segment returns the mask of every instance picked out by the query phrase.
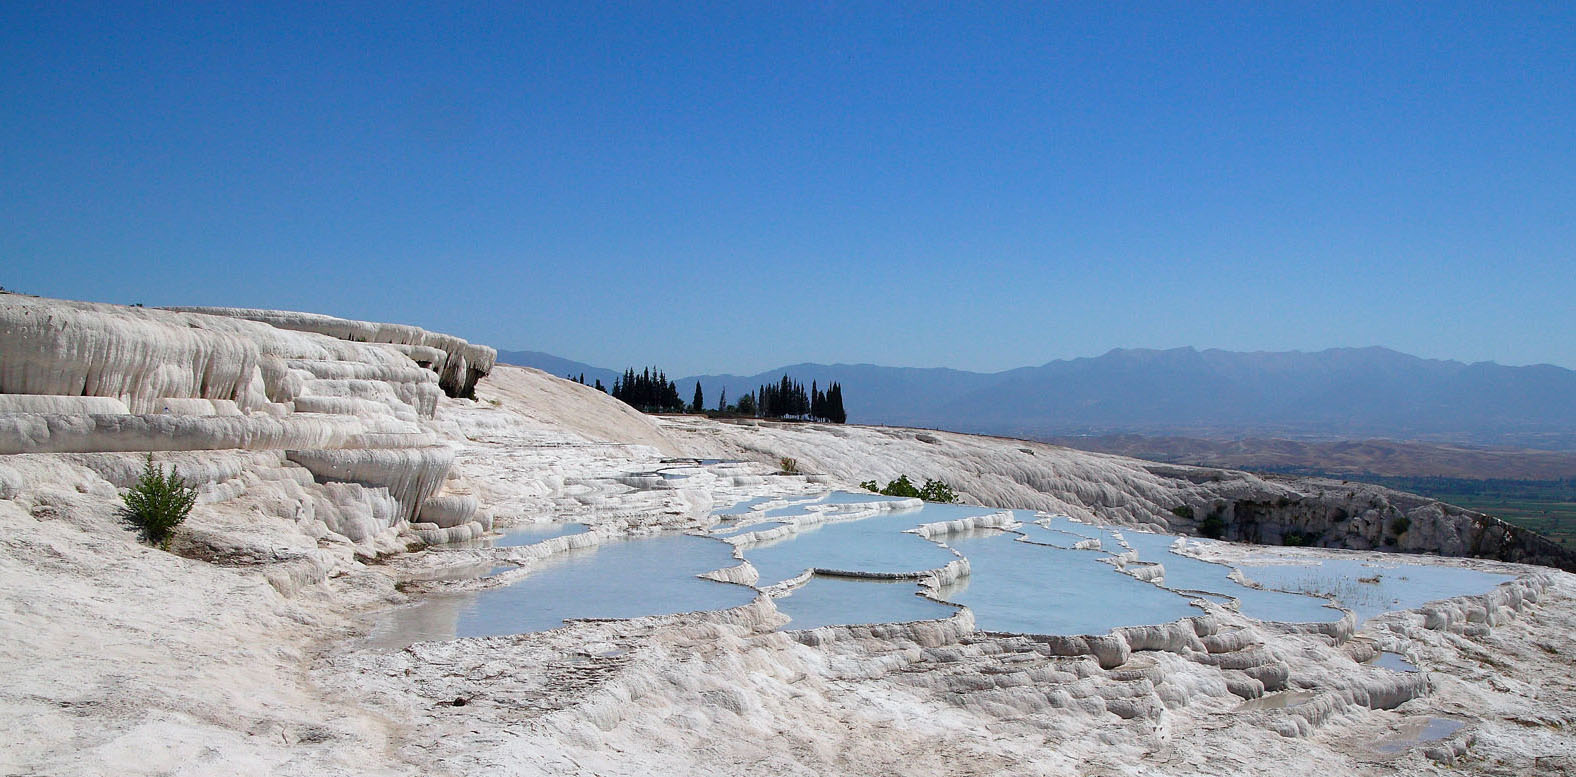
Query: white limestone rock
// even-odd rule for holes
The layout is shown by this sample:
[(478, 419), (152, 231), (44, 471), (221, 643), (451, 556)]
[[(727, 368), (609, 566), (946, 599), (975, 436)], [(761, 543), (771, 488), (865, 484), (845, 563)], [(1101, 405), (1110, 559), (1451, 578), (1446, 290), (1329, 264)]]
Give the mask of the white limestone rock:
[(432, 444), (433, 438), (416, 425), (387, 419), (340, 416), (276, 416), (257, 414), (244, 416), (148, 415), (126, 415), (0, 414), (0, 454), (238, 449), (257, 450), (296, 448), (348, 448), (369, 445), (388, 447), (415, 447)]
[(413, 326), (349, 320), (318, 314), (284, 311), (214, 307), (173, 307), (167, 309), (195, 312), (264, 322), (280, 329), (318, 333), (346, 341), (392, 344), (399, 347), (412, 359), (431, 369), (438, 374), (441, 387), (452, 397), (468, 397), (473, 395), (476, 382), (491, 370), (496, 360), (496, 350), (487, 346), (473, 345), (458, 337), (429, 331)]
[(114, 397), (42, 395), (34, 394), (10, 394), (0, 393), (0, 414), (39, 414), (62, 415), (117, 414), (129, 414), (129, 409), (123, 401)]
[(254, 339), (235, 336), (242, 327), (215, 324), (223, 320), (101, 305), (0, 294), (0, 393), (109, 397), (122, 399), (133, 412), (158, 412), (158, 402), (165, 398), (230, 399), (247, 406), (257, 399), (249, 393), (262, 349)]
[(385, 489), (401, 506), (403, 517), (407, 520), (414, 519), (426, 500), (435, 494), (444, 481), (455, 455), (453, 450), (445, 445), (414, 448), (309, 450), (291, 450), (286, 453), (287, 459), (308, 469), (320, 483), (347, 482)]

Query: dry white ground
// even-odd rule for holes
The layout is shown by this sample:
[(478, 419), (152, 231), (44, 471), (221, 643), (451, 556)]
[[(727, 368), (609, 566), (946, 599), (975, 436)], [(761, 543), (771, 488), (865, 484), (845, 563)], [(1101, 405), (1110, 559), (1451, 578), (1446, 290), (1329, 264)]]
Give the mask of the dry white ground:
[[(117, 518), (116, 472), (136, 464), (135, 454), (17, 454), (0, 458), (0, 774), (499, 774), (906, 774), (1564, 774), (1576, 769), (1576, 680), (1572, 679), (1576, 576), (1537, 568), (1442, 560), (1510, 570), (1523, 577), (1492, 595), (1385, 617), (1350, 639), (1257, 623), (1220, 608), (1191, 622), (1125, 638), (1122, 664), (1067, 653), (1066, 645), (970, 631), (967, 615), (950, 622), (785, 634), (768, 599), (720, 613), (583, 623), (532, 635), (426, 642), (390, 652), (360, 641), (376, 611), (404, 603), (437, 584), (395, 585), (505, 556), (530, 563), (531, 552), (470, 547), (397, 554), (370, 564), (312, 527), (311, 510), (329, 510), (324, 492), (279, 455), (195, 451), (161, 458), (216, 470), (211, 481), (230, 485), (192, 514), (180, 555), (147, 548)], [(592, 390), (528, 370), (500, 366), (478, 389), (478, 401), (440, 399), (434, 426), (457, 456), (449, 493), (470, 494), (496, 523), (579, 520), (603, 534), (701, 528), (714, 506), (750, 496), (807, 493), (901, 474), (945, 478), (977, 502), (1049, 509), (1111, 524), (1152, 524), (1194, 490), (1251, 487), (1164, 478), (1129, 460), (1007, 440), (857, 427), (738, 425), (644, 417)], [(748, 463), (690, 467), (680, 489), (648, 474), (676, 456), (747, 459)], [(1435, 717), (1466, 724), (1445, 739), (1409, 747), (1387, 747)], [(1406, 675), (1364, 663), (1378, 647), (1406, 653), (1426, 672)], [(1242, 709), (1243, 696), (1268, 691), (1291, 706)], [(775, 474), (785, 455), (811, 475)], [(1227, 560), (1254, 550), (1225, 544), (1213, 551)]]

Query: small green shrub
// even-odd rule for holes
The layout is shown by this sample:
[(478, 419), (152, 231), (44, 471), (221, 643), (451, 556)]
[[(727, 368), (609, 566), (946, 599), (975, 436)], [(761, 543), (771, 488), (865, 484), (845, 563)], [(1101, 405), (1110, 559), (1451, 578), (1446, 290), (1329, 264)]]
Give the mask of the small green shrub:
[(901, 474), (898, 479), (889, 482), (886, 487), (882, 488), (879, 492), (887, 496), (909, 497), (918, 498), (920, 495), (919, 489), (907, 478), (906, 474)]
[(1398, 537), (1406, 533), (1410, 526), (1410, 521), (1409, 517), (1403, 515), (1395, 518), (1390, 522), (1390, 528), (1392, 533)]
[(927, 479), (923, 486), (916, 487), (904, 474), (882, 487), (874, 480), (862, 482), (860, 487), (873, 492), (890, 496), (918, 498), (928, 502), (953, 503), (958, 501), (955, 491), (943, 481)]
[(139, 480), (123, 497), (125, 505), (123, 513), (127, 520), (140, 529), (145, 539), (152, 544), (167, 549), (174, 529), (185, 520), (195, 503), (197, 490), (180, 477), (173, 465), (167, 477), (162, 467), (155, 465), (151, 453)]
[(782, 473), (791, 475), (799, 473), (798, 464), (796, 458), (786, 457), (782, 457), (779, 462)]
[(1223, 517), (1218, 513), (1210, 513), (1199, 525), (1199, 533), (1203, 536), (1212, 539), (1220, 539), (1225, 534), (1226, 523)]
[(927, 479), (926, 483), (919, 490), (919, 498), (927, 502), (952, 503), (957, 502), (957, 496), (948, 484), (941, 481)]
[(1287, 532), (1282, 535), (1282, 544), (1285, 546), (1299, 547), (1309, 545), (1311, 538), (1301, 532), (1293, 530)]
[(1191, 520), (1194, 516), (1194, 510), (1189, 506), (1184, 504), (1171, 508), (1170, 512), (1179, 518)]

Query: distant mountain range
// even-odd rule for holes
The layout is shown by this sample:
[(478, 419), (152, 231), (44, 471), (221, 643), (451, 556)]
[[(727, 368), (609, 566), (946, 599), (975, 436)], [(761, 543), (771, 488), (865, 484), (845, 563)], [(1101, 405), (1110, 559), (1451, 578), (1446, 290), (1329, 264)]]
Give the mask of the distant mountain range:
[[(1316, 352), (1234, 352), (1211, 349), (1117, 349), (1100, 356), (1057, 361), (990, 374), (939, 368), (904, 368), (859, 364), (793, 364), (751, 376), (703, 375), (675, 379), (682, 397), (690, 397), (698, 379), (710, 405), (724, 388), (731, 400), (786, 373), (803, 384), (842, 382), (850, 422), (933, 427), (967, 432), (1037, 438), (1113, 434), (1179, 435), (1214, 438), (1246, 435), (1311, 439), (1393, 438), (1576, 450), (1576, 371), (1548, 365), (1518, 367), (1420, 358), (1381, 347), (1332, 349)], [(499, 360), (563, 375), (584, 373), (588, 383), (600, 378), (608, 387), (621, 372), (590, 366), (541, 352), (500, 352)]]

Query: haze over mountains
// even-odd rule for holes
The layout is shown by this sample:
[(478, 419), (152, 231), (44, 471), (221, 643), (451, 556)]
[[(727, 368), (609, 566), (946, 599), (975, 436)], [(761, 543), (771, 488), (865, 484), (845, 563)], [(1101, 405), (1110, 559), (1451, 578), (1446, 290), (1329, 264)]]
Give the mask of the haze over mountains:
[[(843, 383), (850, 422), (933, 427), (959, 431), (1025, 437), (1120, 434), (1185, 435), (1216, 438), (1249, 435), (1311, 439), (1394, 438), (1576, 450), (1576, 371), (1550, 365), (1513, 366), (1420, 358), (1381, 347), (1329, 349), (1317, 352), (1234, 352), (1212, 349), (1117, 349), (1100, 356), (1057, 361), (992, 374), (940, 368), (907, 368), (857, 364), (793, 364), (754, 375), (701, 375), (675, 379), (681, 397), (690, 397), (698, 379), (711, 407), (724, 388), (731, 400), (786, 373), (802, 383)], [(607, 386), (620, 373), (537, 352), (500, 351), (499, 361), (536, 367), (558, 375), (585, 373), (588, 384), (599, 378)]]

